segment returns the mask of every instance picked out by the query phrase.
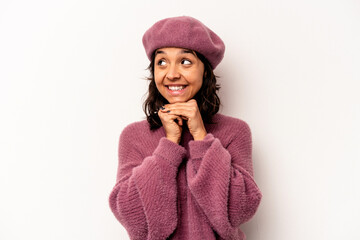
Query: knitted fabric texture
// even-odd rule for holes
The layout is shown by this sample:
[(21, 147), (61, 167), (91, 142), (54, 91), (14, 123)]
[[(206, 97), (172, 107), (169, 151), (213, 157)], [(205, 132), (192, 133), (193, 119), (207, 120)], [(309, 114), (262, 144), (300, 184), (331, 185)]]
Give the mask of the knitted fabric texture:
[(150, 131), (146, 120), (130, 124), (121, 133), (119, 141), (119, 163), (117, 173), (117, 181), (110, 194), (109, 199), (110, 208), (117, 219), (124, 226), (132, 240), (176, 239), (181, 240), (211, 240), (220, 239), (243, 240), (247, 238), (240, 229), (240, 225), (251, 219), (256, 212), (263, 195), (254, 180), (252, 157), (252, 142), (250, 128), (245, 121), (216, 113), (213, 119), (216, 124), (204, 124), (208, 133), (203, 141), (194, 141), (188, 131), (183, 132), (182, 140), (179, 145), (168, 140), (165, 136), (165, 131), (162, 127), (154, 131)]
[(176, 47), (185, 48), (197, 51), (207, 58), (214, 70), (224, 57), (225, 46), (223, 42), (218, 35), (217, 35), (211, 30), (197, 19), (187, 16), (182, 16), (180, 17), (175, 17), (163, 19), (157, 22), (144, 33), (142, 41), (147, 55), (150, 61), (153, 53), (156, 49), (164, 47)]

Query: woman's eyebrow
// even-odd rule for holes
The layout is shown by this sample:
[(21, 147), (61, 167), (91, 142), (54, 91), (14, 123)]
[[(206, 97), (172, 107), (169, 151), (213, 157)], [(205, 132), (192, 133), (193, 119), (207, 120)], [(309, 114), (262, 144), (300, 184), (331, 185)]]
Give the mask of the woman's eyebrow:
[(158, 54), (165, 53), (165, 52), (161, 50), (157, 50), (155, 53), (155, 55)]

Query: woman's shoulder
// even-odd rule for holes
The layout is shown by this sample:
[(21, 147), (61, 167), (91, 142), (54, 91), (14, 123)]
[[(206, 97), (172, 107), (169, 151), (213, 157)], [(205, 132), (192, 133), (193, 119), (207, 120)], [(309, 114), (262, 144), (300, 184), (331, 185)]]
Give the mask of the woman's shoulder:
[(164, 136), (162, 128), (155, 130), (150, 130), (150, 126), (146, 120), (139, 121), (133, 122), (125, 126), (122, 131), (119, 138), (119, 153), (122, 152), (122, 154), (130, 154), (130, 152), (135, 153), (140, 155), (137, 156), (150, 156), (156, 148), (161, 137)]
[(235, 138), (237, 138), (241, 136), (250, 136), (251, 138), (251, 131), (249, 125), (245, 120), (238, 118), (221, 114), (217, 113), (219, 114), (214, 115), (213, 120), (213, 124), (209, 125), (208, 130), (211, 133), (216, 137), (220, 139), (224, 146), (226, 145)]
[(130, 123), (129, 124), (125, 126), (124, 130), (127, 129), (137, 128), (136, 129), (140, 128), (142, 129), (149, 128), (149, 124), (148, 124), (147, 120), (141, 120), (137, 121)]
[(148, 120), (139, 120), (141, 121), (137, 121), (130, 123), (124, 127), (121, 134), (123, 135), (127, 135), (131, 134), (132, 135), (141, 133), (145, 133), (151, 130), (147, 121)]
[(214, 124), (215, 125), (219, 128), (224, 129), (229, 129), (233, 131), (234, 131), (245, 128), (248, 129), (250, 129), (249, 125), (245, 120), (238, 118), (222, 114), (218, 113), (213, 116), (213, 120)]
[(143, 120), (139, 121), (133, 122), (125, 126), (121, 133), (120, 138), (121, 138), (128, 141), (140, 141), (140, 142), (152, 139), (159, 138), (163, 135), (162, 128), (156, 129), (157, 130), (152, 130), (150, 129), (150, 125), (147, 120)]

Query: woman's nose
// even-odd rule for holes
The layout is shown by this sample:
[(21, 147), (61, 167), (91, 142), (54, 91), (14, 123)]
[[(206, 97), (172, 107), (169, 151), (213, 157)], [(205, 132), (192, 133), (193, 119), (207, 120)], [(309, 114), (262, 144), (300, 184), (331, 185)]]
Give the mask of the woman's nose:
[(170, 80), (175, 80), (180, 78), (180, 74), (179, 70), (176, 65), (171, 65), (169, 68), (169, 69), (167, 73), (167, 78)]

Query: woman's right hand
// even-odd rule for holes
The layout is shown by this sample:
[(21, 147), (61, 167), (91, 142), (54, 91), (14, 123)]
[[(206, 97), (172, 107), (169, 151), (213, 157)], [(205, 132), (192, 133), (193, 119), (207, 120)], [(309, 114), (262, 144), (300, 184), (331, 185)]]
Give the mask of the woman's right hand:
[(183, 122), (182, 118), (176, 115), (170, 114), (167, 112), (162, 110), (158, 110), (158, 115), (160, 119), (165, 130), (167, 139), (175, 143), (179, 144), (179, 143), (181, 139)]

